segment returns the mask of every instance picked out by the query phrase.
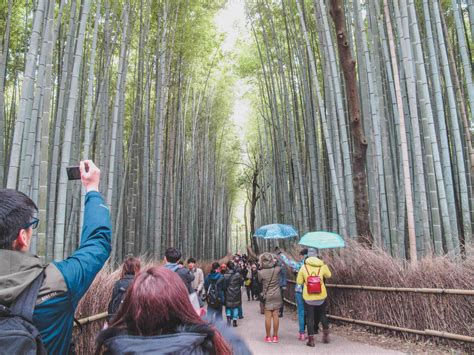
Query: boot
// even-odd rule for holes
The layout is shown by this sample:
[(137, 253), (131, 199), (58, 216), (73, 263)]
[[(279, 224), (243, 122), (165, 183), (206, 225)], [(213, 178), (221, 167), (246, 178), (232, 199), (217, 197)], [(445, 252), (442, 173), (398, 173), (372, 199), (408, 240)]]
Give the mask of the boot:
[(310, 347), (315, 347), (315, 344), (314, 335), (309, 335), (308, 337), (308, 341), (306, 345)]
[(323, 331), (322, 342), (326, 344), (330, 342), (329, 335), (329, 329), (323, 329)]
[(237, 327), (237, 320), (233, 320), (233, 327)]
[(231, 324), (231, 317), (229, 316), (227, 316), (227, 326), (229, 326), (230, 328)]

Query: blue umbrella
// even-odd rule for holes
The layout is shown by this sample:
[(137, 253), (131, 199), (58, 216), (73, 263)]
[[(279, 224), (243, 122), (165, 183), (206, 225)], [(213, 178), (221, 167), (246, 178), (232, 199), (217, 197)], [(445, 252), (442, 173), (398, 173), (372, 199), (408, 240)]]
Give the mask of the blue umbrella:
[(290, 225), (280, 224), (269, 224), (271, 225), (266, 225), (259, 228), (255, 231), (254, 236), (259, 238), (268, 239), (282, 239), (286, 238), (297, 237), (298, 233), (294, 227)]
[(313, 248), (321, 249), (330, 248), (340, 248), (345, 247), (345, 243), (343, 238), (339, 235), (331, 232), (320, 231), (318, 232), (311, 232), (307, 233), (300, 239), (299, 244), (302, 245)]

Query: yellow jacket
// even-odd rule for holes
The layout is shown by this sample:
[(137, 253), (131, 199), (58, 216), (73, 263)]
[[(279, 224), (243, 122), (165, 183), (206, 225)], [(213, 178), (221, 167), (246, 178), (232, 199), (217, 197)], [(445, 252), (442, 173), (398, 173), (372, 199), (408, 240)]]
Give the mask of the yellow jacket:
[[(298, 273), (297, 280), (297, 284), (304, 285), (303, 294), (303, 299), (307, 301), (313, 301), (322, 300), (327, 297), (327, 293), (325, 285), (325, 278), (330, 278), (332, 274), (327, 265), (325, 265), (323, 261), (316, 257), (310, 257), (305, 260), (305, 264), (301, 267)], [(317, 294), (308, 294), (306, 286), (306, 280), (308, 276), (308, 271), (310, 276), (313, 275), (319, 275), (321, 278), (321, 293)]]

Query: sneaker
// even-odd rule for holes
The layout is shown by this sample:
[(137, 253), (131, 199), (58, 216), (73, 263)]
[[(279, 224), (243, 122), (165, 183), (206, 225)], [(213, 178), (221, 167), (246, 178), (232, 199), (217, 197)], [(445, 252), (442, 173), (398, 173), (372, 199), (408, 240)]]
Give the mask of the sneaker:
[(306, 340), (305, 337), (305, 333), (299, 333), (298, 339), (301, 341), (305, 341)]
[(266, 336), (265, 339), (265, 343), (272, 343), (272, 338), (270, 336)]
[(278, 343), (279, 341), (279, 340), (278, 336), (274, 336), (272, 340), (273, 343)]

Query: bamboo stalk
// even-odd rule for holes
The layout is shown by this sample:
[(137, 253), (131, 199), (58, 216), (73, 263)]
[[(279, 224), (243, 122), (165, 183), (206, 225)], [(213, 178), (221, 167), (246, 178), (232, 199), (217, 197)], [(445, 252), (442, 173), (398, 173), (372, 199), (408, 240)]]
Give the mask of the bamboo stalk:
[(428, 329), (422, 330), (417, 330), (413, 329), (394, 326), (374, 322), (358, 320), (337, 316), (331, 315), (327, 315), (328, 318), (342, 321), (352, 323), (371, 326), (381, 328), (393, 330), (403, 332), (428, 336), (435, 336), (450, 339), (466, 342), (470, 342), (474, 343), (474, 337), (451, 333), (432, 330)]
[[(108, 316), (108, 312), (103, 312), (101, 313), (87, 317), (78, 320), (78, 322), (79, 324), (84, 325), (107, 317)], [(76, 326), (76, 323), (74, 323), (74, 326)]]
[[(474, 296), (474, 290), (456, 289), (429, 288), (414, 288), (392, 287), (366, 286), (362, 285), (352, 285), (330, 284), (324, 285), (328, 288), (334, 288), (353, 289), (375, 291), (402, 292), (420, 293), (431, 294), (446, 294), (459, 295)], [(289, 283), (296, 283), (292, 280), (288, 280)]]

